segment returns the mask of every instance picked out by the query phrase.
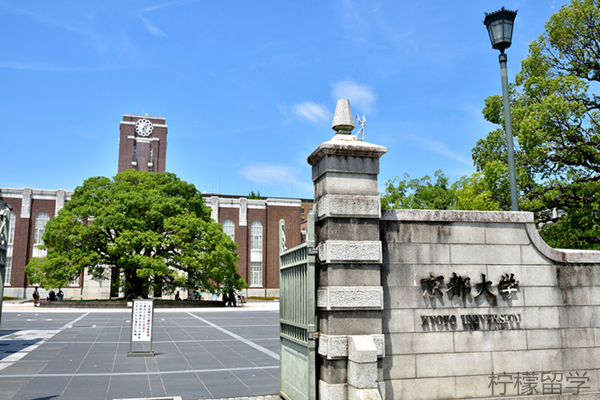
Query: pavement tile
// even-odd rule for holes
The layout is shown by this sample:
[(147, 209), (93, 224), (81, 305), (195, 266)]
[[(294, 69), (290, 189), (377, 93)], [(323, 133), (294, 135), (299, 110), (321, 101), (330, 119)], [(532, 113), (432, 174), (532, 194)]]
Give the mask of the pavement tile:
[(121, 398), (139, 398), (150, 397), (150, 390), (148, 378), (147, 376), (130, 376), (112, 376), (110, 380), (110, 384), (108, 388), (107, 397), (108, 399)]
[(107, 359), (91, 358), (87, 359), (82, 363), (77, 371), (78, 374), (83, 373), (109, 373), (113, 372), (113, 359)]
[(13, 398), (13, 400), (29, 400), (41, 398), (50, 400), (51, 399), (58, 399), (62, 393), (65, 387), (71, 379), (70, 377), (34, 377), (29, 383), (29, 384), (19, 391)]
[[(8, 367), (1, 370), (0, 372), (0, 376), (5, 375), (25, 375), (23, 374), (33, 375), (39, 373), (46, 365), (46, 363), (37, 361), (27, 361), (21, 360)], [(4, 381), (0, 380), (0, 384)]]
[(204, 384), (210, 392), (212, 397), (214, 398), (225, 397), (252, 396), (253, 394), (250, 388), (241, 381), (233, 374), (227, 371), (217, 372), (203, 372), (198, 374)]
[(257, 366), (251, 361), (238, 357), (232, 357), (230, 358), (217, 358), (218, 361), (215, 361), (208, 363), (204, 360), (200, 359), (193, 359), (189, 361), (193, 369), (200, 369), (223, 368), (240, 368), (253, 367)]
[(23, 359), (23, 361), (49, 362), (56, 356), (61, 352), (57, 349), (52, 350), (40, 349), (36, 349), (36, 350), (28, 353)]
[(146, 364), (144, 359), (145, 357), (126, 357), (118, 356), (113, 368), (113, 373), (136, 372), (146, 372)]
[(93, 344), (91, 349), (89, 349), (93, 352), (101, 352), (99, 353), (114, 352), (117, 348), (117, 344), (119, 343), (108, 343), (98, 342), (100, 343), (95, 343)]
[(151, 393), (151, 397), (160, 397), (167, 396), (166, 390), (164, 386), (162, 377), (158, 375), (150, 375), (149, 378), (150, 387)]
[(60, 368), (61, 373), (75, 373), (79, 367), (83, 359), (83, 355), (79, 355), (70, 357), (66, 357), (59, 354), (51, 360), (51, 362), (45, 364), (42, 370), (41, 368), (41, 373), (54, 373), (57, 368)]
[(257, 395), (266, 395), (279, 393), (279, 379), (268, 372), (264, 370), (255, 370), (251, 371), (233, 371), (232, 373), (245, 384), (252, 389), (253, 392)]
[(0, 395), (0, 400), (12, 400), (15, 395), (25, 386), (33, 379), (24, 377), (22, 378), (0, 378), (0, 388), (1, 386)]
[(192, 399), (209, 398), (213, 397), (205, 387), (201, 380), (195, 374), (191, 373), (189, 374), (177, 374), (163, 379), (167, 394), (167, 396), (180, 396), (185, 400)]
[(72, 379), (60, 399), (63, 400), (69, 399), (76, 400), (88, 399), (105, 395), (108, 389), (109, 381), (106, 377), (100, 377), (84, 376), (86, 377), (74, 376)]

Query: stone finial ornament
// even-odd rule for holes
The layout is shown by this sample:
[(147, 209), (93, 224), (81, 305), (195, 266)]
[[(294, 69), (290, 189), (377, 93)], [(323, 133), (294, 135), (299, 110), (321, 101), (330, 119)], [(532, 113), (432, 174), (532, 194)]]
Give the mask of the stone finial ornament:
[(347, 99), (339, 99), (337, 102), (332, 125), (332, 129), (336, 131), (338, 135), (339, 134), (345, 134), (350, 135), (355, 127), (351, 110), (349, 100)]

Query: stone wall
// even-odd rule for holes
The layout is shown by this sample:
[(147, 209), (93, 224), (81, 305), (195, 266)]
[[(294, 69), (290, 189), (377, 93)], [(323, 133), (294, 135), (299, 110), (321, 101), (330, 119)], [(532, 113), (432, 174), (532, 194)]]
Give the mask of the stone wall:
[(318, 353), (318, 398), (322, 400), (511, 398), (527, 396), (537, 399), (556, 400), (568, 395), (572, 400), (600, 398), (600, 252), (551, 249), (538, 235), (531, 212), (441, 211), (431, 210), (380, 210), (377, 183), (380, 157), (388, 150), (384, 147), (360, 141), (351, 133), (354, 127), (349, 101), (341, 98), (336, 105), (332, 127), (337, 132), (331, 141), (322, 143), (307, 159), (312, 168), (315, 197), (317, 252), (317, 317), (319, 334)]
[[(591, 398), (591, 392), (599, 392), (600, 347), (600, 252), (551, 249), (536, 232), (532, 213), (410, 210), (385, 210), (379, 224), (383, 253), (381, 273), (384, 298), (383, 325), (385, 352), (383, 371), (386, 399), (451, 399), (498, 396), (567, 394), (579, 392), (586, 395), (569, 397)], [(502, 289), (511, 293), (500, 293), (499, 284), (504, 275), (507, 279)], [(456, 277), (470, 280), (470, 293), (467, 285)], [(518, 284), (511, 286), (510, 274)]]

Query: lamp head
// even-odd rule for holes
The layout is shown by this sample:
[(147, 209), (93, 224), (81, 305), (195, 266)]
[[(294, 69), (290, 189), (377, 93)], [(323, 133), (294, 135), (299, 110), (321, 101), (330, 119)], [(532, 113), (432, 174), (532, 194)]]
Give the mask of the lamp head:
[(510, 11), (503, 7), (499, 10), (491, 13), (485, 13), (486, 16), (483, 22), (486, 26), (493, 48), (498, 50), (502, 53), (511, 46), (514, 21), (518, 11)]

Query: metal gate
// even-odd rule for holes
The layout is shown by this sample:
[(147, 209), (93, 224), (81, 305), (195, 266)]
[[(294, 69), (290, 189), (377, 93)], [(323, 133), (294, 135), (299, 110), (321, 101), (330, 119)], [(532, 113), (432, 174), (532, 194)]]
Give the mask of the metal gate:
[(286, 249), (285, 228), (284, 220), (280, 220), (280, 376), (280, 395), (288, 400), (316, 400), (316, 358), (315, 273), (315, 252), (314, 215), (309, 213), (306, 231), (306, 242), (291, 249)]

